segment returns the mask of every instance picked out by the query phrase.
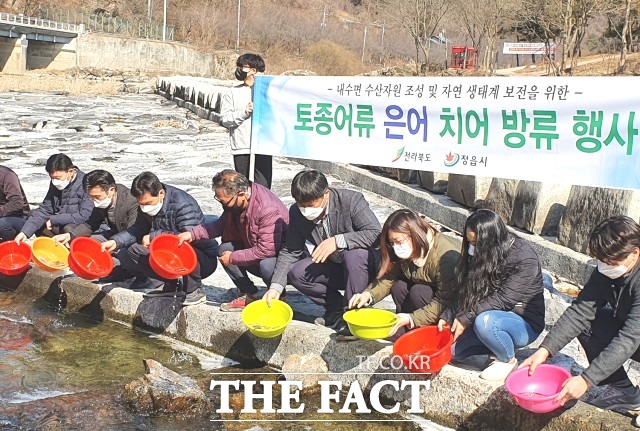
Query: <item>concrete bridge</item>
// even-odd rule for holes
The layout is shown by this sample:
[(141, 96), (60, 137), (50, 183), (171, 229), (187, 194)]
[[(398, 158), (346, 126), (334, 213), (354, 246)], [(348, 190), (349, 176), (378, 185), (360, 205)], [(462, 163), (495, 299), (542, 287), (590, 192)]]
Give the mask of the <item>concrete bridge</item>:
[(75, 41), (78, 35), (84, 32), (83, 26), (74, 24), (58, 22), (20, 15), (0, 13), (0, 71), (7, 73), (22, 74), (28, 69), (46, 68), (51, 62), (55, 61), (63, 63), (69, 67), (75, 66), (76, 51), (75, 46)]

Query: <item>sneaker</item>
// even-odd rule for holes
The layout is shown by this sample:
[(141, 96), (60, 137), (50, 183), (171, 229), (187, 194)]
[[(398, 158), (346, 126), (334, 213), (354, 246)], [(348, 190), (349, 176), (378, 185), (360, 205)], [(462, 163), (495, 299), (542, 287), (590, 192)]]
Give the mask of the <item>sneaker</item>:
[(244, 294), (240, 296), (229, 302), (220, 304), (220, 310), (227, 312), (237, 312), (241, 311), (250, 303), (259, 299), (249, 294)]
[(96, 281), (101, 284), (107, 284), (119, 282), (128, 280), (133, 277), (129, 272), (125, 270), (120, 266), (116, 266), (112, 272), (108, 275), (100, 278)]
[(162, 289), (163, 285), (158, 286), (154, 284), (150, 278), (142, 276), (137, 276), (133, 281), (127, 288), (134, 291), (148, 291), (157, 288)]
[(594, 406), (605, 410), (620, 409), (631, 411), (640, 409), (640, 389), (635, 386), (623, 389), (614, 386), (610, 386), (606, 391), (589, 402)]
[(185, 300), (183, 301), (182, 306), (189, 306), (198, 304), (206, 301), (206, 296), (203, 288), (199, 288), (194, 291), (190, 293), (186, 294)]
[(516, 368), (518, 363), (516, 358), (513, 358), (510, 362), (503, 362), (496, 360), (490, 365), (480, 374), (480, 378), (484, 380), (491, 381), (504, 381), (509, 374)]
[(319, 317), (314, 320), (314, 324), (319, 326), (323, 326), (329, 328), (334, 328), (342, 319), (343, 311), (326, 311), (323, 317)]

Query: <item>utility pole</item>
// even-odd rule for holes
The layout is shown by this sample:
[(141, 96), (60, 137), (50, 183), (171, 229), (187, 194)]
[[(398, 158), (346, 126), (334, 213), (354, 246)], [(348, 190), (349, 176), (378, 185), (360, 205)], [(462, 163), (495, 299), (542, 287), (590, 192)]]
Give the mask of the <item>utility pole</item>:
[(148, 9), (147, 14), (149, 23), (151, 23), (152, 19), (152, 4), (153, 6), (152, 0), (148, 0)]
[(383, 56), (384, 54), (384, 44), (385, 26), (385, 22), (387, 21), (383, 21), (382, 27), (381, 40), (381, 52)]
[(365, 52), (366, 45), (366, 41), (367, 35), (368, 25), (365, 24), (364, 31), (363, 43), (362, 52), (362, 57), (361, 61), (363, 65), (364, 64)]
[(240, 37), (240, 20), (241, 14), (240, 16), (241, 10), (241, 0), (238, 0), (237, 13), (237, 30), (236, 47), (236, 51), (240, 50), (239, 49)]
[(164, 5), (163, 24), (163, 33), (162, 40), (164, 41), (166, 40), (167, 20), (167, 0), (164, 0)]
[(323, 12), (323, 16), (321, 26), (322, 30), (325, 30), (327, 25), (326, 23), (327, 11), (327, 6), (328, 5), (324, 4)]

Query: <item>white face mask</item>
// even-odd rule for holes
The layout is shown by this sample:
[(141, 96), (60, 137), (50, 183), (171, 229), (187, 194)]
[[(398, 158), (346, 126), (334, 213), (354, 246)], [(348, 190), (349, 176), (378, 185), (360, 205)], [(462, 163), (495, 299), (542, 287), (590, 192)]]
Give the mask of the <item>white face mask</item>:
[(475, 252), (475, 246), (471, 244), (469, 244), (468, 249), (468, 253), (470, 256), (474, 256)]
[(410, 258), (413, 252), (413, 250), (411, 246), (410, 246), (408, 242), (404, 242), (400, 244), (394, 244), (392, 245), (394, 252), (398, 258), (402, 259), (406, 259)]
[(51, 182), (54, 187), (59, 190), (63, 190), (65, 188), (69, 185), (70, 181), (69, 179), (64, 180), (52, 179)]
[(153, 205), (140, 205), (140, 207), (141, 211), (151, 216), (153, 216), (157, 215), (162, 207), (163, 203), (163, 200), (160, 200), (157, 204)]
[(108, 196), (106, 199), (99, 201), (93, 201), (95, 207), (98, 208), (104, 209), (108, 208), (111, 204), (112, 202), (112, 198)]
[(615, 266), (609, 265), (597, 259), (597, 267), (599, 272), (603, 275), (611, 279), (616, 279), (622, 276), (627, 273), (628, 269), (626, 266), (622, 265)]
[(323, 200), (320, 206), (318, 207), (301, 207), (299, 206), (300, 211), (305, 218), (312, 221), (316, 219), (321, 215), (324, 210), (322, 203), (324, 203), (324, 197)]

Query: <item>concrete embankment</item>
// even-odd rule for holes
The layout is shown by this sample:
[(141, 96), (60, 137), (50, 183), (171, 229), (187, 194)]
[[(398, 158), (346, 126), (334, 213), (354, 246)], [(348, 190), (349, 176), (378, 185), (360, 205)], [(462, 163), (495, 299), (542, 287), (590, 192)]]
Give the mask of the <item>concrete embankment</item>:
[[(408, 374), (386, 359), (392, 352), (390, 343), (382, 341), (335, 342), (333, 331), (294, 319), (282, 336), (274, 339), (260, 339), (249, 333), (241, 322), (240, 313), (225, 313), (208, 303), (186, 308), (174, 307), (173, 298), (145, 299), (141, 294), (117, 287), (98, 285), (69, 275), (59, 276), (33, 268), (20, 280), (2, 280), (3, 285), (18, 284), (17, 293), (32, 298), (43, 298), (60, 305), (68, 312), (85, 312), (104, 319), (115, 319), (137, 327), (160, 332), (185, 342), (199, 346), (249, 365), (267, 364), (280, 368), (288, 356), (302, 353), (319, 355), (326, 362), (330, 373), (322, 379), (342, 381), (345, 388), (358, 379), (362, 388), (369, 389), (380, 380), (419, 380), (432, 379), (429, 390), (421, 390), (420, 401), (426, 417), (444, 425), (467, 430), (595, 430), (612, 430), (631, 429), (630, 419), (619, 414), (601, 411), (581, 402), (571, 409), (540, 415), (527, 412), (518, 407), (501, 385), (480, 380), (477, 372), (448, 365), (435, 376)], [(404, 402), (405, 409), (411, 402), (408, 391), (396, 392), (387, 387), (381, 394), (391, 400)]]

